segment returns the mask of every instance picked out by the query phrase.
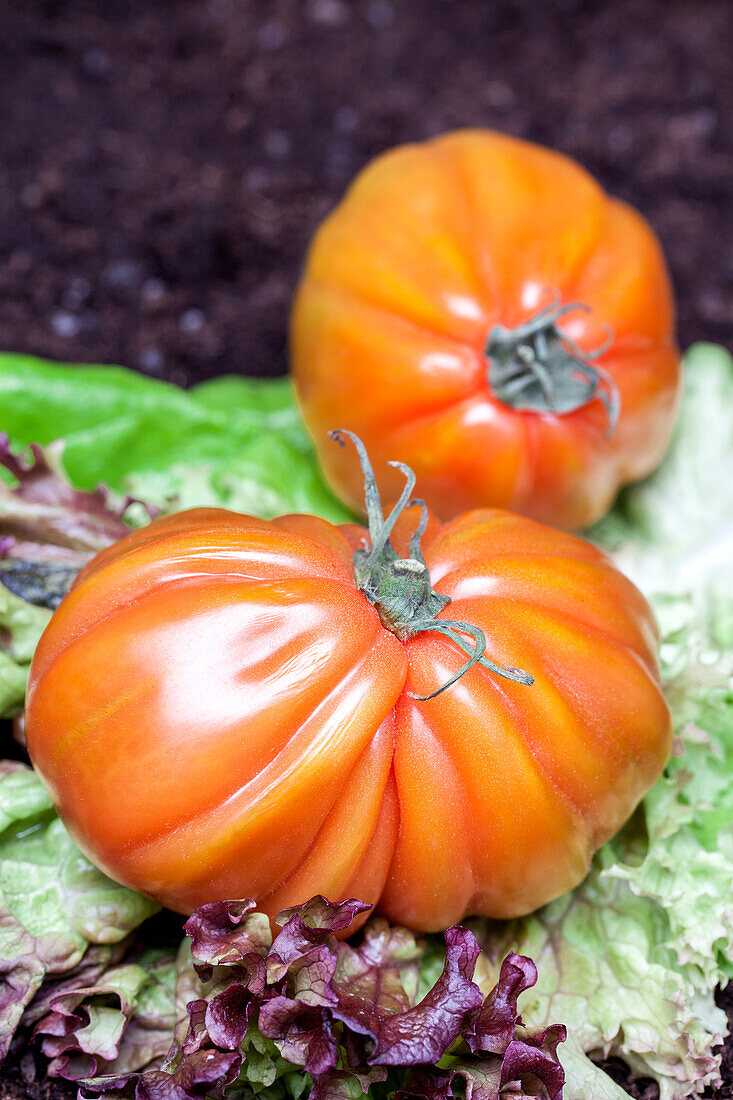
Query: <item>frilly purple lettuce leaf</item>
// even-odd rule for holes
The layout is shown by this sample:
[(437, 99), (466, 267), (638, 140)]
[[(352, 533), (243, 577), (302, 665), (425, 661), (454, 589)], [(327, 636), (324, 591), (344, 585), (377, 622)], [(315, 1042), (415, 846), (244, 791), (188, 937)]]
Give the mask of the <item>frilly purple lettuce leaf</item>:
[(458, 1058), (451, 1067), (453, 1077), (463, 1078), (466, 1100), (501, 1100), (507, 1089), (511, 1095), (542, 1097), (546, 1100), (556, 1100), (563, 1095), (564, 1073), (557, 1054), (557, 1045), (567, 1037), (563, 1025), (553, 1025), (545, 1029), (525, 1033), (523, 1037), (511, 1040), (499, 1057), (493, 1056), (468, 1059)]
[[(268, 917), (255, 911), (255, 903), (250, 899), (245, 901), (208, 903), (196, 910), (184, 925), (184, 930), (191, 939), (191, 954), (195, 960), (196, 973), (204, 980), (210, 980), (214, 967), (245, 963), (259, 974), (258, 960), (264, 961), (273, 943)], [(262, 980), (264, 986), (264, 965), (263, 961)]]
[(174, 1040), (173, 1048), (177, 1051), (181, 1051), (184, 1055), (197, 1052), (208, 1044), (209, 1037), (206, 1025), (206, 1016), (208, 1001), (204, 998), (199, 998), (188, 1003), (186, 1010), (188, 1021), (188, 1027), (185, 1033), (183, 1041)]
[(536, 984), (538, 971), (531, 959), (511, 952), (503, 961), (498, 982), (486, 999), (465, 1035), (466, 1042), (472, 1052), (498, 1053), (503, 1054), (514, 1035), (516, 1025), (523, 1023), (517, 1011), (517, 998), (522, 992)]
[(446, 930), (443, 971), (422, 998), (418, 998), (418, 966), (426, 946), (409, 932), (376, 918), (366, 926), (360, 943), (348, 944), (337, 939), (368, 906), (355, 900), (334, 904), (319, 896), (278, 916), (281, 930), (271, 942), (269, 927), (251, 902), (216, 903), (200, 908), (185, 925), (191, 940), (190, 958), (179, 955), (179, 988), (199, 993), (187, 1002), (187, 1027), (161, 1067), (141, 1073), (114, 1074), (83, 1081), (81, 1099), (111, 1092), (141, 1100), (191, 1100), (206, 1095), (217, 1096), (238, 1077), (244, 1096), (269, 1090), (274, 1100), (301, 1092), (307, 1082), (312, 1100), (359, 1100), (377, 1083), (381, 1096), (446, 1100), (455, 1095), (482, 1100), (507, 1100), (527, 1095), (556, 1100), (562, 1095), (563, 1074), (556, 1048), (566, 1035), (560, 1025), (533, 1032), (522, 1027), (516, 999), (537, 980), (532, 960), (512, 954), (504, 961), (498, 983), (484, 1000), (473, 978), (480, 947), (470, 930), (457, 926)]
[(213, 1044), (220, 1049), (235, 1050), (239, 1048), (244, 1040), (250, 1019), (257, 1005), (254, 993), (264, 991), (264, 970), (261, 988), (254, 990), (250, 984), (234, 982), (214, 997), (206, 1005), (204, 1021), (205, 1028)]
[(388, 964), (385, 968), (385, 983), (382, 989), (381, 968), (368, 958), (362, 959), (359, 948), (346, 947), (339, 953), (344, 962), (337, 970), (331, 984), (335, 1000), (332, 1013), (352, 1031), (368, 1037), (373, 1043), (367, 1059), (372, 1065), (411, 1065), (436, 1063), (455, 1041), (472, 1014), (482, 1004), (482, 994), (472, 978), (480, 949), (472, 933), (465, 928), (453, 927), (445, 932), (446, 952), (443, 972), (434, 987), (417, 1005), (411, 1006), (400, 1000), (395, 988), (395, 970)]
[(338, 1045), (334, 1032), (334, 1015), (326, 1008), (310, 1005), (301, 1000), (282, 996), (277, 996), (267, 1001), (261, 1006), (259, 1014), (259, 1028), (264, 1037), (272, 1039), (283, 1058), (294, 1065), (301, 1066), (314, 1077), (336, 1068), (338, 1060)]
[(56, 984), (56, 988), (42, 997), (46, 1011), (36, 1022), (33, 1035), (47, 1061), (49, 1075), (75, 1080), (106, 1072), (113, 1063), (118, 1073), (124, 1064), (131, 1069), (138, 1069), (168, 1053), (174, 1021), (174, 979), (173, 958), (159, 953), (149, 953), (138, 961), (106, 968), (93, 985), (71, 979)]
[[(334, 1003), (334, 996), (345, 1008), (347, 996), (354, 1014), (364, 1005), (384, 1017), (406, 1012), (418, 1002), (419, 963), (425, 947), (407, 929), (391, 927), (383, 918), (374, 918), (364, 927), (363, 940), (357, 948), (342, 942), (328, 965), (318, 973), (318, 963), (290, 964), (289, 985), (292, 994), (311, 1003), (327, 1005)], [(370, 1035), (368, 1026), (360, 1035)]]
[(328, 954), (335, 955), (327, 946), (335, 933), (343, 932), (349, 928), (355, 917), (371, 908), (369, 904), (353, 899), (335, 904), (318, 895), (303, 905), (281, 911), (275, 921), (283, 929), (275, 938), (267, 958), (268, 981), (274, 982), (283, 977), (291, 965), (307, 957), (325, 960), (326, 956), (321, 949), (325, 947)]
[(503, 1055), (502, 1074), (502, 1086), (517, 1080), (525, 1081), (528, 1077), (534, 1090), (531, 1095), (543, 1095), (537, 1086), (545, 1089), (550, 1100), (556, 1100), (561, 1096), (564, 1083), (564, 1072), (559, 1060), (557, 1049), (560, 1043), (565, 1042), (568, 1034), (564, 1025), (556, 1024), (543, 1029), (529, 1030), (518, 1029), (518, 1035), (509, 1045)]
[(104, 487), (88, 492), (74, 489), (62, 473), (53, 445), (45, 451), (35, 443), (30, 445), (31, 459), (12, 453), (7, 435), (0, 434), (0, 464), (14, 479), (15, 485), (8, 485), (0, 479), (0, 580), (11, 592), (32, 604), (53, 609), (60, 603), (80, 569), (98, 552), (123, 537), (131, 530), (127, 521), (132, 505), (138, 505), (138, 517), (150, 519), (157, 511), (127, 497), (118, 500)]
[(482, 994), (472, 979), (480, 949), (472, 932), (456, 925), (445, 932), (446, 956), (443, 972), (432, 990), (414, 1008), (387, 1018), (377, 1032), (375, 1053), (372, 1059), (373, 1063), (382, 1065), (427, 1064), (437, 1062), (459, 1036), (472, 1012), (482, 1004)]
[(236, 1080), (243, 1059), (237, 1054), (205, 1049), (179, 1058), (178, 1063), (168, 1069), (156, 1069), (138, 1073), (117, 1075), (111, 1074), (82, 1084), (78, 1092), (79, 1100), (88, 1100), (106, 1092), (136, 1100), (197, 1100), (210, 1097), (216, 1100), (223, 1096), (226, 1086)]

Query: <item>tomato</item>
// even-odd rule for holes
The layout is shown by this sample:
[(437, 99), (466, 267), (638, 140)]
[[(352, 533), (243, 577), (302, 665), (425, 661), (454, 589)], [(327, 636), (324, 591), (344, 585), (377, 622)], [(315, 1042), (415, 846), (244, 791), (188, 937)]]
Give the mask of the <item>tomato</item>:
[[(679, 355), (674, 341), (672, 295), (662, 252), (648, 224), (628, 206), (609, 197), (582, 168), (562, 155), (501, 134), (478, 130), (458, 132), (388, 152), (368, 166), (315, 235), (292, 313), (291, 352), (297, 395), (331, 487), (355, 510), (361, 507), (361, 474), (352, 454), (334, 453), (325, 434), (333, 426), (349, 427), (363, 439), (378, 469), (397, 454), (417, 472), (419, 491), (436, 514), (446, 520), (472, 507), (499, 506), (572, 531), (593, 522), (608, 510), (620, 486), (647, 475), (660, 461), (669, 440), (679, 396)], [(390, 498), (400, 490), (396, 472), (380, 478), (380, 486)]]
[(364, 898), (393, 920), (421, 930), (443, 929), (468, 913), (507, 917), (529, 911), (572, 887), (585, 875), (592, 852), (619, 829), (662, 769), (670, 744), (670, 718), (657, 678), (654, 619), (645, 600), (600, 551), (584, 541), (501, 510), (475, 510), (445, 525), (407, 503), (414, 477), (385, 521), (365, 453), (370, 531), (297, 514), (269, 522), (217, 509), (198, 509), (155, 521), (99, 554), (84, 570), (52, 618), (32, 659), (26, 718), (29, 751), (67, 827), (83, 851), (112, 877), (184, 913), (212, 899), (252, 897), (269, 915), (320, 892), (333, 899)]

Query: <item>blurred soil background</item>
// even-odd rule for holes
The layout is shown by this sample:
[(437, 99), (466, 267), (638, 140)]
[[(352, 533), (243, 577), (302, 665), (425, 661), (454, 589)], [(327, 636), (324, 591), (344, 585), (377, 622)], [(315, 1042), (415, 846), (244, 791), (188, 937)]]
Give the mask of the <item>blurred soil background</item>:
[(464, 125), (491, 126), (554, 146), (580, 160), (612, 192), (634, 203), (653, 222), (667, 250), (678, 295), (680, 340), (733, 342), (733, 4), (728, 0), (373, 0), (15, 0), (0, 0), (0, 347), (75, 361), (117, 362), (184, 384), (225, 371), (267, 375), (286, 371), (286, 314), (308, 239), (357, 171), (375, 154), (393, 145)]
[[(0, 348), (79, 362), (117, 362), (184, 385), (227, 371), (266, 376), (285, 372), (287, 310), (310, 235), (358, 170), (374, 155), (391, 146), (463, 125), (491, 126), (553, 146), (580, 160), (613, 193), (635, 204), (654, 224), (668, 253), (679, 302), (679, 333), (683, 346), (701, 338), (733, 345), (733, 2), (718, 0), (273, 0), (0, 0)], [(0, 1098), (53, 1100), (76, 1095), (73, 1085), (23, 1078), (16, 1056), (0, 1076)], [(608, 1069), (634, 1096), (649, 1100), (658, 1094), (649, 1083), (631, 1081), (625, 1067), (613, 1063)], [(733, 1050), (729, 1047), (720, 1099), (733, 1097)]]

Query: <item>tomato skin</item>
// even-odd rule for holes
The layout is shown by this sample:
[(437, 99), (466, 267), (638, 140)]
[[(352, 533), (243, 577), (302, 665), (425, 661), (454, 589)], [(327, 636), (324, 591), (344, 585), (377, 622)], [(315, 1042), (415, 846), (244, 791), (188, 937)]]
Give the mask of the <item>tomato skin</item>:
[[(504, 918), (529, 911), (574, 886), (585, 875), (592, 852), (622, 825), (661, 770), (670, 747), (670, 718), (657, 678), (654, 620), (644, 599), (598, 550), (579, 539), (498, 510), (472, 512), (445, 526), (431, 518), (423, 548), (435, 589), (452, 597), (446, 616), (482, 627), (492, 659), (529, 670), (536, 679), (532, 687), (502, 679), (476, 665), (453, 687), (425, 703), (410, 697), (439, 687), (466, 659), (454, 642), (431, 632), (403, 642), (383, 626), (375, 609), (355, 585), (350, 557), (364, 534), (307, 516), (288, 516), (271, 523), (215, 509), (199, 509), (154, 522), (97, 556), (85, 569), (45, 630), (32, 663), (26, 717), (29, 752), (74, 840), (109, 875), (183, 913), (213, 899), (252, 896), (269, 915), (320, 892), (334, 899), (361, 896), (390, 917), (419, 930), (439, 930), (471, 913)], [(399, 520), (393, 540), (398, 554), (406, 554), (415, 510)]]
[[(648, 224), (628, 206), (607, 196), (588, 174), (568, 158), (529, 143), (490, 131), (466, 130), (394, 150), (377, 158), (359, 175), (341, 203), (316, 232), (295, 302), (291, 326), (291, 360), (300, 405), (331, 487), (357, 512), (362, 508), (361, 474), (352, 452), (333, 449), (326, 434), (333, 427), (349, 428), (362, 438), (374, 462), (383, 496), (393, 498), (400, 489), (399, 475), (384, 464), (397, 457), (416, 470), (419, 493), (443, 520), (475, 507), (499, 506), (572, 531), (603, 516), (621, 486), (647, 475), (659, 462), (669, 441), (679, 398), (680, 376), (670, 283), (661, 249)], [(498, 401), (490, 387), (485, 346), (494, 325), (514, 328), (546, 305), (554, 291), (563, 303), (585, 302), (590, 312), (572, 311), (561, 322), (562, 330), (586, 352), (602, 345), (609, 325), (615, 340), (597, 362), (618, 386), (621, 413), (616, 429), (608, 436), (608, 417), (599, 399), (564, 415), (515, 409)]]

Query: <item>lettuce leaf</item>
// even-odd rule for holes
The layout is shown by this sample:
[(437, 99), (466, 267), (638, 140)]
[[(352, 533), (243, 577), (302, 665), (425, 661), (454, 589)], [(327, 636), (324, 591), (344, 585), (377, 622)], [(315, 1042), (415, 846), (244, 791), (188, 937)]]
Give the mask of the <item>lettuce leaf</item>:
[[(68, 973), (81, 964), (92, 944), (108, 948), (119, 943), (157, 908), (153, 903), (105, 877), (78, 851), (54, 811), (47, 792), (33, 771), (21, 763), (5, 762), (0, 763), (0, 973), (4, 979), (0, 989), (0, 1062), (4, 1057), (25, 1010), (47, 977)], [(114, 953), (107, 952), (104, 962), (110, 962)]]
[(701, 627), (707, 623), (711, 637), (720, 648), (733, 647), (733, 358), (724, 348), (701, 343), (688, 351), (684, 360), (684, 395), (670, 450), (658, 470), (642, 482), (624, 490), (611, 513), (588, 533), (590, 537), (613, 555), (620, 568), (651, 598), (668, 594), (693, 596), (695, 613)]
[(62, 365), (16, 355), (0, 355), (0, 407), (3, 411), (1, 427), (15, 447), (63, 441), (62, 465), (76, 488), (93, 490), (101, 483), (116, 491), (128, 492), (162, 508), (221, 505), (267, 517), (293, 511), (312, 512), (338, 522), (353, 518), (327, 487), (316, 465), (314, 447), (300, 420), (289, 378), (263, 382), (234, 376), (211, 380), (187, 391), (119, 367)]
[[(530, 959), (511, 954), (502, 963), (497, 982), (484, 998), (473, 978), (480, 947), (469, 929), (457, 927), (446, 930), (443, 969), (432, 987), (419, 999), (415, 964), (422, 952), (420, 943), (406, 930), (391, 930), (384, 920), (368, 922), (362, 943), (355, 947), (336, 939), (368, 905), (354, 899), (336, 904), (319, 897), (281, 913), (276, 919), (282, 930), (272, 939), (267, 921), (251, 901), (208, 904), (196, 911), (185, 926), (191, 940), (191, 964), (200, 984), (199, 996), (187, 1002), (188, 1027), (182, 1039), (174, 1042), (163, 1066), (141, 1073), (113, 1074), (85, 1081), (82, 1096), (124, 1092), (152, 1100), (192, 1100), (203, 1093), (217, 1095), (238, 1076), (249, 1089), (280, 1087), (298, 1096), (308, 1075), (312, 1100), (360, 1097), (376, 1082), (385, 1094), (450, 1100), (461, 1080), (467, 1097), (489, 1100), (520, 1093), (551, 1100), (561, 1097), (564, 1075), (556, 1052), (566, 1033), (559, 1025), (537, 1030), (525, 1028), (517, 1006), (518, 997), (534, 985), (538, 973)], [(300, 1085), (291, 1077), (300, 1068)]]
[(23, 708), (31, 658), (36, 645), (50, 617), (51, 612), (28, 603), (12, 593), (0, 582), (0, 719), (11, 718)]
[[(685, 393), (677, 430), (666, 462), (647, 481), (625, 490), (611, 514), (589, 533), (653, 600), (662, 628), (664, 677), (677, 731), (676, 754), (628, 827), (597, 855), (588, 878), (576, 891), (536, 914), (508, 924), (470, 923), (485, 949), (478, 960), (475, 980), (486, 995), (499, 978), (501, 961), (509, 951), (531, 956), (538, 965), (539, 982), (524, 993), (524, 1021), (538, 1037), (556, 1019), (569, 1025), (569, 1039), (558, 1052), (566, 1071), (565, 1100), (618, 1100), (626, 1094), (587, 1057), (618, 1055), (637, 1072), (657, 1079), (662, 1100), (699, 1096), (717, 1077), (725, 1019), (714, 1003), (712, 990), (733, 976), (733, 922), (730, 884), (733, 879), (733, 707), (730, 666), (723, 653), (733, 647), (733, 478), (726, 474), (733, 464), (733, 361), (723, 349), (701, 344), (685, 356)], [(4, 427), (17, 445), (63, 437), (63, 462), (77, 487), (93, 489), (101, 480), (167, 507), (213, 502), (264, 514), (303, 508), (337, 520), (348, 517), (323, 484), (286, 380), (263, 382), (224, 377), (185, 393), (116, 368), (68, 368), (0, 355), (0, 404)], [(239, 1085), (274, 1099), (299, 1095), (308, 1084), (270, 1039), (248, 1022), (239, 1052), (199, 1049), (186, 1057), (191, 1082), (237, 1074), (236, 1058), (244, 1061)], [(414, 1004), (425, 998), (441, 975), (445, 955), (435, 937), (419, 943), (400, 930), (381, 930), (384, 937), (406, 936), (398, 976)], [(39, 623), (32, 615), (24, 622), (20, 606), (0, 600), (0, 639), (12, 638), (13, 664), (6, 691), (17, 707)], [(186, 1003), (215, 997), (193, 970), (187, 949), (180, 955), (176, 988), (177, 1040), (183, 1045), (189, 1025)], [(9, 1003), (37, 979), (38, 955), (32, 937), (4, 955)], [(370, 1080), (339, 1067), (321, 1076), (326, 1095), (361, 1097)], [(329, 1047), (312, 1000), (318, 988), (302, 976), (308, 1002), (290, 990), (280, 996), (306, 1004), (319, 1041)], [(429, 1097), (445, 1082), (414, 1079), (412, 1092)], [(281, 1018), (281, 1044), (292, 1039), (292, 1004)], [(468, 1087), (480, 1093), (491, 1078), (476, 1071)], [(210, 962), (212, 982), (226, 960)], [(111, 1071), (127, 1074), (132, 1066), (113, 1063)], [(129, 1017), (123, 1034), (135, 1026), (136, 1015)], [(0, 663), (0, 707), (3, 699), (3, 667)], [(0, 914), (0, 945), (7, 934)]]
[(720, 1058), (713, 1051), (725, 1033), (725, 1015), (714, 1006), (712, 996), (700, 997), (688, 974), (675, 963), (664, 946), (669, 937), (669, 925), (654, 899), (636, 895), (625, 883), (614, 881), (613, 872), (627, 853), (607, 846), (596, 860), (588, 878), (578, 890), (536, 914), (505, 927), (488, 929), (480, 938), (490, 959), (511, 948), (533, 953), (540, 977), (533, 1000), (525, 1006), (525, 1020), (537, 1028), (550, 1019), (562, 1018), (577, 1050), (571, 1062), (561, 1055), (566, 1071), (565, 1100), (586, 1100), (588, 1094), (622, 1098), (625, 1093), (600, 1071), (579, 1057), (580, 1052), (599, 1058), (615, 1055), (622, 1058), (638, 1075), (652, 1077), (659, 1083), (661, 1100), (700, 1094), (706, 1085), (718, 1083)]
[(130, 529), (129, 517), (135, 511), (140, 522), (148, 522), (156, 511), (129, 497), (116, 502), (108, 489), (98, 488), (93, 492), (74, 489), (56, 463), (61, 444), (51, 444), (46, 452), (36, 444), (30, 444), (30, 458), (14, 453), (5, 434), (0, 434), (0, 466), (12, 479), (11, 486), (0, 481), (0, 583), (28, 603), (50, 609), (57, 607), (79, 571), (96, 553), (124, 537)]
[(138, 1070), (163, 1057), (169, 1049), (175, 1020), (175, 965), (173, 957), (162, 951), (146, 951), (135, 960), (103, 968), (94, 977), (82, 968), (70, 978), (45, 984), (42, 996), (37, 996), (25, 1018), (24, 1023), (35, 1021), (33, 1034), (41, 1053), (48, 1058), (48, 1074), (75, 1080), (107, 1072), (113, 1065), (117, 1074)]
[(685, 665), (669, 684), (667, 693), (678, 723), (677, 755), (671, 760), (665, 775), (644, 801), (648, 846), (641, 861), (616, 866), (611, 873), (627, 882), (636, 895), (652, 899), (663, 907), (670, 926), (666, 947), (675, 954), (678, 966), (688, 977), (694, 989), (702, 993), (733, 978), (733, 736), (733, 655), (704, 648), (704, 641), (691, 632), (677, 642), (678, 651), (668, 642), (668, 661), (684, 655)]
[(570, 1041), (562, 1056), (567, 1073), (565, 1100), (585, 1100), (588, 1094), (621, 1098), (625, 1093), (581, 1056), (619, 1056), (637, 1073), (657, 1080), (662, 1100), (698, 1095), (719, 1080), (720, 1057), (716, 1049), (727, 1032), (725, 1014), (714, 1005), (713, 989), (733, 977), (733, 815), (733, 659), (702, 646), (694, 628), (666, 637), (664, 648), (668, 695), (676, 720), (678, 739), (674, 757), (628, 827), (596, 855), (590, 874), (579, 888), (534, 915), (506, 924), (474, 924), (488, 959), (498, 960), (508, 949), (530, 954), (537, 964), (540, 977), (524, 1015), (536, 1027), (558, 1017), (569, 1027)]

